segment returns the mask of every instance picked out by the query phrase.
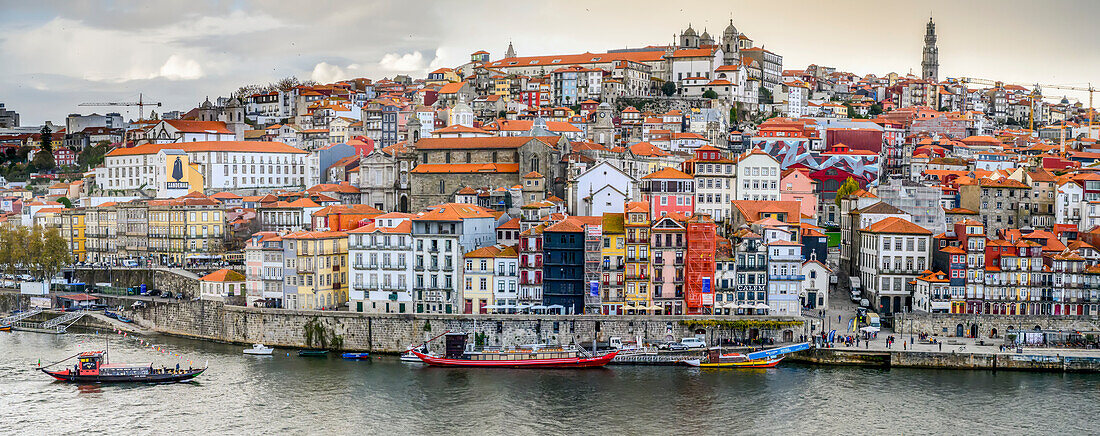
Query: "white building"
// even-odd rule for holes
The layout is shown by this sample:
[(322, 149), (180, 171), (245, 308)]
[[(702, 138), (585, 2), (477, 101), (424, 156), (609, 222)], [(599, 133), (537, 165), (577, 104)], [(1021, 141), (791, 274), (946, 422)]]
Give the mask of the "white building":
[(1082, 220), (1083, 188), (1074, 181), (1066, 181), (1057, 187), (1055, 211), (1056, 217), (1055, 222), (1061, 224), (1072, 224), (1078, 227), (1082, 231), (1087, 231), (1091, 229), (1081, 227)]
[[(96, 168), (96, 182), (102, 190), (160, 189), (163, 184), (186, 182), (191, 167), (202, 176), (202, 188), (224, 190), (256, 188), (295, 187), (305, 186), (305, 164), (306, 152), (279, 142), (239, 141), (202, 141), (165, 144), (145, 144), (130, 148), (117, 148), (106, 154), (103, 166)], [(175, 158), (167, 159), (164, 150), (180, 150), (188, 157), (177, 167)]]
[(889, 217), (861, 229), (858, 250), (860, 258), (859, 273), (866, 294), (872, 296), (872, 308), (881, 313), (890, 313), (908, 311), (912, 309), (912, 294), (909, 282), (914, 280), (931, 265), (932, 232), (905, 219), (894, 217)]
[(388, 213), (377, 217), (373, 223), (348, 232), (349, 238), (349, 254), (351, 271), (349, 292), (350, 310), (354, 312), (379, 313), (412, 313), (414, 308), (413, 301), (413, 288), (414, 278), (412, 244), (411, 219), (414, 215), (402, 213)]
[(804, 278), (800, 292), (801, 306), (809, 310), (829, 309), (829, 294), (830, 276), (833, 272), (826, 265), (815, 259), (807, 260), (802, 263), (801, 274)]
[(758, 149), (737, 156), (735, 163), (737, 185), (735, 194), (737, 200), (778, 201), (780, 197), (779, 183), (781, 178), (779, 162), (769, 154)]
[(637, 180), (607, 161), (601, 161), (575, 177), (570, 181), (567, 188), (571, 215), (590, 216), (600, 216), (604, 213), (621, 213), (626, 203), (635, 199), (638, 194), (637, 187)]

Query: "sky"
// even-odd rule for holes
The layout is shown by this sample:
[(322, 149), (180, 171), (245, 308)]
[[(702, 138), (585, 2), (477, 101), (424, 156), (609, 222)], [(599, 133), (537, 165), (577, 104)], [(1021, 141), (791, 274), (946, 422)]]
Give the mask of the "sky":
[[(1100, 2), (1091, 0), (991, 0), (863, 1), (849, 0), (695, 1), (673, 6), (667, 1), (542, 1), (404, 2), (369, 0), (338, 2), (322, 0), (220, 1), (110, 1), (0, 0), (0, 101), (20, 114), (23, 126), (62, 121), (68, 113), (121, 111), (129, 118), (136, 118), (136, 109), (77, 107), (81, 102), (136, 101), (139, 94), (166, 105), (157, 112), (192, 109), (205, 99), (228, 95), (243, 84), (265, 84), (290, 75), (325, 82), (358, 77), (378, 79), (406, 73), (420, 78), (433, 68), (462, 65), (475, 50), (488, 50), (494, 60), (501, 57), (510, 41), (519, 55), (565, 54), (667, 43), (688, 25), (718, 36), (732, 18), (735, 26), (759, 45), (783, 56), (785, 69), (800, 69), (812, 63), (858, 74), (919, 73), (925, 23), (931, 14), (936, 20), (939, 39), (941, 77), (976, 77), (1016, 82), (1066, 85), (1100, 81), (1100, 39), (1093, 30)], [(1064, 92), (1069, 95), (1087, 101), (1087, 95)], [(1048, 88), (1047, 95), (1064, 93)]]

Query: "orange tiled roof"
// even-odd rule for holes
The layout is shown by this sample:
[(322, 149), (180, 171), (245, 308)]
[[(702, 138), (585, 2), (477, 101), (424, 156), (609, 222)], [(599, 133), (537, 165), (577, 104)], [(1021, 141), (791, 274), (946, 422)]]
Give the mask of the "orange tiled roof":
[(875, 233), (906, 234), (922, 234), (931, 235), (932, 232), (922, 227), (902, 218), (894, 217), (888, 217), (860, 230)]

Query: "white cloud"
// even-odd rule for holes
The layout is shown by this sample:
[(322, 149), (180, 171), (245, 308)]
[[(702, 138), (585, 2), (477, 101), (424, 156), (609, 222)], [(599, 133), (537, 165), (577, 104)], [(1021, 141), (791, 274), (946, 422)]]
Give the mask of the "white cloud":
[(424, 58), (420, 51), (416, 51), (402, 55), (391, 53), (386, 53), (378, 64), (383, 68), (387, 70), (399, 72), (411, 72), (425, 69)]
[(159, 76), (172, 80), (191, 80), (203, 77), (203, 71), (201, 65), (195, 60), (186, 58), (183, 56), (174, 54), (162, 65), (159, 71)]

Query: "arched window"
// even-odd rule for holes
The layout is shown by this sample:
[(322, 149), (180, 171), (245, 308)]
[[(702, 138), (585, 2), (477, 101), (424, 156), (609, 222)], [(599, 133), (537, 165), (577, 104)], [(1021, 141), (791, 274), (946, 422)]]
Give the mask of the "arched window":
[(539, 167), (539, 161), (538, 156), (532, 156), (531, 161), (531, 166), (530, 170), (533, 171), (538, 171)]
[(444, 180), (440, 180), (439, 185), (439, 193), (441, 194), (445, 194), (445, 182)]

